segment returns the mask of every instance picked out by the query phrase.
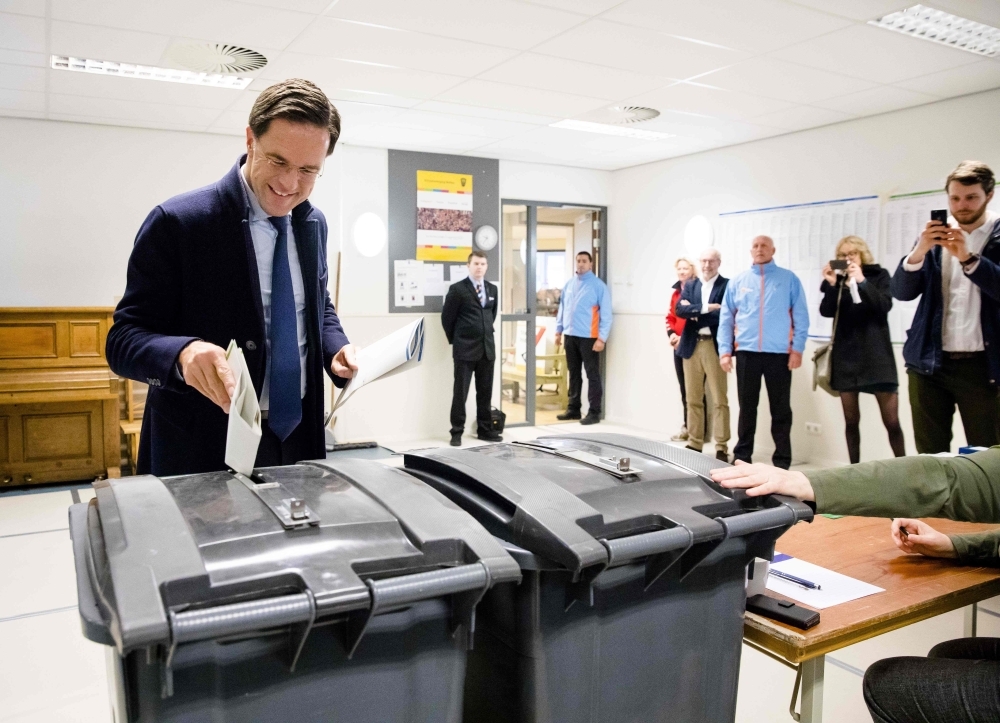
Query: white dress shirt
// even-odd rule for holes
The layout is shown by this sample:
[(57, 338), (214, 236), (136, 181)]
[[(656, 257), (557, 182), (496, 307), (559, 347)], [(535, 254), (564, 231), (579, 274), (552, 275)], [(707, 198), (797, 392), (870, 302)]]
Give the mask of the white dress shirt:
[[(709, 313), (708, 304), (709, 306), (709, 300), (715, 284), (718, 278), (717, 274), (708, 280), (702, 279), (701, 292), (701, 298), (702, 302), (701, 313), (705, 314)], [(700, 327), (699, 332), (699, 336), (711, 336), (711, 329), (708, 325)]]
[[(250, 232), (255, 252), (265, 324), (265, 342), (268, 350), (267, 365), (259, 402), (261, 411), (269, 409), (270, 333), (270, 306), (274, 249), (277, 239), (277, 230), (269, 220), (269, 216), (261, 207), (241, 168), (239, 175), (242, 181), (250, 211)], [(296, 321), (300, 363), (300, 395), (304, 398), (306, 391), (306, 364), (307, 346), (305, 312), (306, 304), (302, 274), (291, 219), (289, 214), (287, 237), (288, 258), (296, 310)]]
[[(942, 296), (944, 303), (942, 326), (942, 347), (945, 352), (977, 352), (985, 349), (981, 325), (981, 290), (967, 277), (978, 265), (973, 265), (966, 269), (942, 246), (941, 256), (942, 278)], [(977, 229), (965, 235), (967, 248), (973, 254), (980, 254), (999, 216), (988, 209), (984, 215), (984, 221)], [(910, 264), (904, 260), (903, 267), (906, 271), (919, 271), (923, 265), (923, 260), (917, 264)], [(949, 226), (958, 227), (957, 222), (949, 215)]]

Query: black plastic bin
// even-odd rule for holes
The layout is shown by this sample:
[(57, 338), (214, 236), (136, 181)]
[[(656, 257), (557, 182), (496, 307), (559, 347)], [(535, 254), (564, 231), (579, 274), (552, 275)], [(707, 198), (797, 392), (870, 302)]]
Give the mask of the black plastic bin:
[(226, 472), (161, 479), (149, 476), (96, 482), (96, 500), (70, 508), (70, 527), (76, 562), (80, 612), (86, 637), (108, 646), (115, 723), (138, 721), (297, 721), (360, 723), (460, 721), (462, 712), (463, 681), (475, 607), (491, 584), (520, 580), (519, 566), (474, 519), (412, 476), (374, 461), (346, 459), (255, 471), (254, 479)]
[(809, 506), (787, 498), (749, 498), (712, 484), (707, 473), (722, 464), (693, 452), (625, 435), (595, 434), (543, 438), (534, 442), (413, 452), (403, 456), (406, 468), (470, 512), (507, 547), (523, 569), (522, 584), (494, 586), (479, 605), (474, 650), (469, 654), (464, 719), (467, 723), (585, 723), (722, 722), (734, 720), (745, 602), (745, 567), (755, 556), (771, 558), (775, 540), (795, 522), (813, 518)]

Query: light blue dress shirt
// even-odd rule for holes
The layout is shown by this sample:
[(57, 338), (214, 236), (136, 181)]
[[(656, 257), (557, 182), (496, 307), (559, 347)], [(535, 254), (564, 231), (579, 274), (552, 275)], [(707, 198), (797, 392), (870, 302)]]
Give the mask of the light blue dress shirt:
[[(259, 401), (261, 411), (269, 409), (270, 333), (270, 304), (274, 248), (277, 240), (277, 231), (269, 220), (269, 215), (262, 209), (241, 168), (240, 176), (249, 208), (250, 231), (255, 253), (261, 293), (265, 326), (265, 341), (268, 350), (266, 371)], [(306, 366), (307, 346), (305, 312), (306, 304), (302, 274), (292, 225), (289, 217), (287, 247), (296, 311), (296, 321), (300, 363), (300, 394), (304, 398), (306, 391)]]

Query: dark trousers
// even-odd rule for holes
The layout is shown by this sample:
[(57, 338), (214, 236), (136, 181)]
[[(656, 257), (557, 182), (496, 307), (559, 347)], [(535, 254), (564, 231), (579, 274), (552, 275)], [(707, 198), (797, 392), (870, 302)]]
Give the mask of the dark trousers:
[(757, 416), (762, 376), (766, 384), (772, 421), (771, 433), (776, 448), (771, 460), (775, 466), (788, 469), (791, 463), (791, 449), (790, 434), (792, 423), (790, 400), (792, 373), (788, 366), (789, 354), (737, 351), (736, 356), (737, 389), (740, 407), (738, 426), (738, 442), (734, 449), (735, 459), (751, 463), (757, 423)]
[(1000, 444), (998, 436), (998, 416), (1000, 412), (997, 388), (989, 383), (989, 368), (985, 352), (977, 353), (974, 357), (951, 359), (945, 351), (942, 360), (942, 365), (934, 375), (924, 375), (909, 371), (909, 394), (917, 453), (937, 453), (950, 451), (954, 410), (958, 405), (969, 446), (988, 446)]
[(901, 657), (878, 661), (868, 668), (863, 681), (864, 698), (875, 723), (908, 723), (915, 720), (924, 723), (976, 723), (1000, 720), (1000, 638), (965, 638), (942, 643), (932, 648), (927, 658)]
[(589, 406), (588, 415), (601, 415), (603, 390), (600, 376), (599, 353), (592, 350), (595, 338), (564, 335), (563, 340), (569, 376), (568, 400), (567, 411), (571, 413), (581, 413), (582, 367), (586, 370), (588, 385), (588, 398)]
[(300, 423), (284, 441), (280, 440), (274, 432), (270, 429), (268, 419), (261, 419), (262, 435), (255, 462), (255, 467), (268, 467), (290, 465), (308, 459), (315, 458), (315, 455), (310, 453), (304, 423)]
[(494, 361), (484, 357), (477, 361), (454, 360), (454, 382), (451, 412), (451, 435), (461, 435), (464, 431), (466, 419), (466, 411), (465, 407), (473, 375), (475, 375), (477, 414), (477, 434), (487, 434), (491, 432), (490, 411), (493, 381)]

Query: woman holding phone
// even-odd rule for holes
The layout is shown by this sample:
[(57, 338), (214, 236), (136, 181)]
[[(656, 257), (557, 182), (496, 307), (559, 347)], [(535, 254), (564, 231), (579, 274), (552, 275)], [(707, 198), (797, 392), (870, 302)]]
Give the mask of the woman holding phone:
[(898, 412), (898, 377), (887, 318), (892, 305), (889, 273), (875, 262), (867, 243), (858, 236), (846, 236), (836, 244), (835, 261), (824, 266), (820, 310), (822, 316), (835, 319), (836, 326), (832, 354), (831, 387), (839, 392), (845, 416), (845, 432), (851, 464), (860, 462), (860, 393), (870, 393), (876, 397), (894, 456), (905, 456), (904, 439)]

